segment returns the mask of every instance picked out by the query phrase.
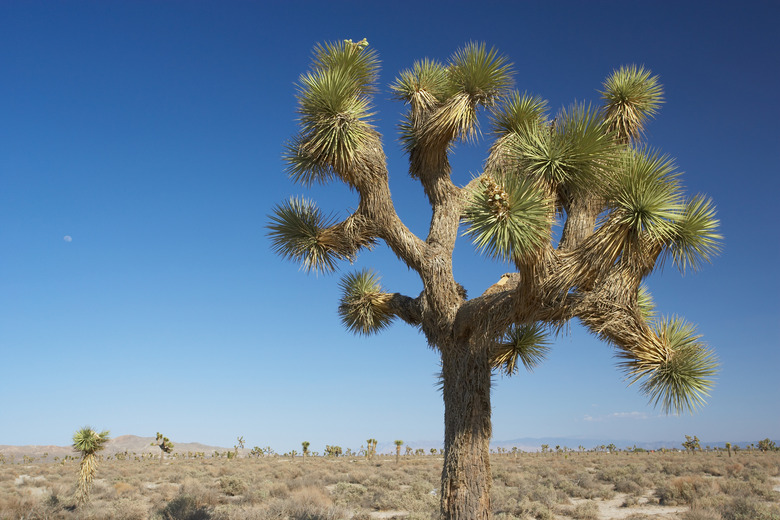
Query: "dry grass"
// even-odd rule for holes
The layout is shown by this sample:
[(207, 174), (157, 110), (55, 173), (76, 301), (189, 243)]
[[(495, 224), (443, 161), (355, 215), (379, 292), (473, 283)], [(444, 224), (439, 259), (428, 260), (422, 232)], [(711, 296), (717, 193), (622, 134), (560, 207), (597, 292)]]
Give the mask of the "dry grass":
[[(307, 458), (306, 462), (283, 457), (252, 459), (173, 459), (163, 464), (153, 460), (101, 460), (89, 504), (78, 508), (75, 498), (79, 462), (0, 463), (0, 520), (110, 520), (320, 520), (394, 518), (417, 520), (437, 518), (441, 456), (405, 457), (398, 464), (393, 457), (378, 457), (370, 461), (360, 458)], [(780, 453), (741, 453), (730, 458), (721, 453), (575, 453), (566, 455), (506, 454), (493, 456), (493, 509), (496, 520), (595, 519), (780, 520)]]

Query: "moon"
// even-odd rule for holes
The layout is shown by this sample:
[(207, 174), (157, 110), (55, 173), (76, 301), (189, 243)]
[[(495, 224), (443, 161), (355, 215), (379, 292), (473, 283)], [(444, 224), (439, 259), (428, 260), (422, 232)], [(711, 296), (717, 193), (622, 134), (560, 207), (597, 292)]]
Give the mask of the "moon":
[(65, 235), (63, 238), (64, 241), (67, 242), (72, 242), (72, 237), (69, 235)]

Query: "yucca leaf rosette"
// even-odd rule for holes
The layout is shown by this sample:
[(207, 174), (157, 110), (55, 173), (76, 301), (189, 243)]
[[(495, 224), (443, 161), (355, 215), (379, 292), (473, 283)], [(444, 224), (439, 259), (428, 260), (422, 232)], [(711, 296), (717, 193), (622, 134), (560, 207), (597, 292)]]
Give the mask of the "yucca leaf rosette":
[(638, 140), (642, 135), (648, 120), (655, 115), (663, 102), (663, 88), (659, 81), (658, 76), (651, 76), (651, 71), (635, 65), (628, 65), (615, 70), (605, 81), (601, 92), (604, 103), (602, 110), (604, 119), (609, 129), (614, 132), (620, 141), (625, 143)]
[(334, 224), (334, 218), (324, 216), (320, 210), (312, 201), (302, 198), (291, 197), (288, 201), (275, 206), (268, 227), (273, 249), (275, 253), (282, 257), (301, 264), (302, 270), (329, 273), (335, 271), (338, 260), (342, 260), (343, 256), (335, 251), (328, 229)]
[(395, 316), (389, 310), (388, 304), (392, 295), (384, 292), (381, 286), (379, 276), (370, 270), (364, 270), (345, 275), (339, 283), (342, 293), (338, 311), (344, 326), (353, 333), (364, 335), (369, 335), (380, 331), (389, 326)]
[(465, 235), (470, 236), (476, 247), (489, 256), (507, 261), (523, 261), (532, 257), (550, 241), (551, 214), (549, 201), (535, 183), (529, 179), (513, 175), (484, 175), (480, 182), (471, 191), (464, 215)]
[(494, 369), (508, 376), (516, 374), (521, 364), (530, 372), (543, 361), (550, 349), (548, 337), (545, 328), (538, 324), (522, 325), (513, 324), (506, 333), (493, 347), (491, 362)]
[(303, 184), (328, 181), (334, 173), (348, 182), (352, 179), (351, 171), (361, 150), (376, 134), (371, 122), (371, 97), (374, 92), (379, 62), (376, 54), (366, 48), (367, 44), (345, 41), (326, 44), (316, 48), (311, 70), (300, 77), (298, 87), (299, 118), (301, 131), (287, 146), (285, 158), (290, 176)]
[(658, 348), (633, 352), (625, 350), (619, 353), (621, 368), (626, 371), (629, 384), (639, 383), (641, 392), (648, 396), (654, 406), (660, 406), (664, 412), (681, 413), (687, 411), (692, 412), (705, 403), (705, 399), (714, 385), (714, 378), (718, 371), (718, 361), (714, 354), (701, 339), (694, 326), (681, 318), (675, 317), (659, 319), (653, 326), (653, 331), (659, 343)]
[(676, 266), (684, 274), (687, 268), (697, 271), (706, 263), (710, 263), (713, 257), (719, 253), (723, 237), (719, 232), (719, 221), (716, 217), (714, 202), (700, 195), (696, 195), (686, 202), (683, 210), (676, 220), (676, 225), (669, 247)]
[[(590, 105), (576, 104), (559, 112), (554, 121), (548, 124), (528, 124), (521, 118), (519, 122), (514, 119), (526, 114), (500, 113), (494, 123), (500, 131), (514, 130), (501, 144), (503, 157), (512, 157), (508, 162), (521, 174), (529, 177), (545, 186), (550, 193), (558, 193), (567, 197), (576, 192), (603, 192), (608, 171), (613, 169), (619, 156), (619, 150), (596, 109)], [(539, 100), (526, 100), (527, 107), (516, 107), (530, 111), (527, 118), (533, 118), (542, 107)]]
[(512, 66), (506, 57), (501, 55), (493, 48), (487, 49), (484, 43), (476, 43), (472, 42), (455, 52), (447, 68), (446, 100), (425, 122), (418, 140), (424, 145), (438, 149), (456, 139), (470, 141), (478, 136), (477, 106), (490, 107), (500, 98), (508, 92), (512, 84)]

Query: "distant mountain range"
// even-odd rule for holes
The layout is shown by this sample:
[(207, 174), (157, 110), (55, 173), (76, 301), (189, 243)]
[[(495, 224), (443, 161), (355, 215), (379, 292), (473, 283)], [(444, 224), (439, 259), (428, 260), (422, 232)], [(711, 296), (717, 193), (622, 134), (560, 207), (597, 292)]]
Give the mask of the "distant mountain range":
[[(577, 451), (580, 445), (587, 450), (612, 444), (622, 450), (635, 447), (647, 450), (674, 449), (682, 449), (682, 440), (674, 441), (637, 442), (629, 440), (603, 439), (589, 439), (573, 437), (549, 437), (547, 438), (521, 438), (510, 440), (495, 440), (491, 442), (491, 449), (501, 448), (510, 450), (514, 447), (526, 452), (540, 451), (544, 443), (554, 450), (556, 446), (564, 447)], [(123, 435), (112, 439), (107, 443), (104, 452), (108, 455), (126, 452), (138, 454), (147, 453), (159, 455), (161, 449), (153, 444), (155, 437), (141, 437), (133, 435)], [(22, 446), (0, 445), (0, 453), (7, 458), (21, 459), (25, 456), (40, 458), (46, 454), (47, 459), (61, 458), (67, 455), (75, 455), (71, 446), (40, 446), (32, 445)], [(203, 452), (208, 456), (216, 451), (223, 452), (234, 449), (197, 443), (179, 443), (174, 441), (174, 452), (184, 453), (191, 452)], [(427, 454), (431, 448), (441, 449), (443, 445), (441, 441), (414, 441), (403, 444), (415, 449), (424, 449)], [(396, 446), (391, 442), (377, 444), (377, 453), (395, 453)], [(712, 448), (725, 448), (726, 441), (711, 442), (706, 440), (699, 440), (702, 448), (708, 446)], [(731, 442), (732, 446), (746, 447), (751, 444), (758, 445), (758, 439), (749, 441)], [(248, 454), (250, 450), (245, 448), (239, 451), (242, 456)], [(357, 452), (360, 446), (348, 446)], [(772, 439), (776, 444), (780, 445), (780, 440)], [(321, 451), (313, 447), (311, 451)]]
[[(108, 455), (126, 452), (139, 454), (148, 453), (159, 455), (161, 449), (156, 445), (152, 445), (156, 437), (141, 437), (133, 435), (122, 435), (108, 441), (103, 452)], [(49, 458), (58, 457), (62, 458), (67, 455), (75, 455), (71, 446), (40, 446), (34, 445), (20, 446), (0, 445), (0, 454), (8, 457), (13, 456), (18, 459), (26, 455), (37, 458), (47, 454)], [(204, 452), (209, 455), (216, 451), (224, 451), (228, 448), (210, 446), (198, 443), (174, 443), (174, 451), (184, 453), (189, 452)]]
[[(526, 437), (509, 440), (491, 440), (491, 449), (501, 448), (510, 450), (514, 447), (526, 452), (533, 452), (540, 451), (543, 444), (554, 450), (556, 446), (564, 447), (578, 451), (579, 446), (583, 446), (587, 450), (602, 446), (613, 444), (620, 450), (634, 447), (646, 450), (675, 449), (682, 449), (682, 443), (685, 439), (674, 441), (661, 441), (639, 442), (623, 439), (563, 437), (530, 438)], [(431, 448), (442, 448), (442, 442), (424, 442), (411, 442), (407, 444), (414, 449), (422, 448), (427, 451)], [(712, 442), (700, 439), (700, 447), (725, 448), (726, 441), (718, 441)], [(748, 441), (730, 441), (732, 446), (747, 447), (752, 443), (757, 446), (759, 439)], [(395, 452), (395, 447), (391, 444), (381, 444), (377, 447), (379, 452)], [(776, 444), (780, 445), (780, 441), (773, 440)]]

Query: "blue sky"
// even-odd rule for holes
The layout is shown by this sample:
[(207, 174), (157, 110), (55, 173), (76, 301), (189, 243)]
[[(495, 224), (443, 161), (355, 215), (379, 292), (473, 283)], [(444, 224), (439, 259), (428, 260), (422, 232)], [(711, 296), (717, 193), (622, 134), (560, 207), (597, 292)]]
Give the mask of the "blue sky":
[[(445, 59), (466, 41), (485, 41), (515, 63), (517, 88), (544, 96), (555, 109), (576, 101), (597, 101), (601, 82), (615, 67), (641, 63), (661, 77), (667, 101), (648, 129), (648, 143), (675, 158), (689, 191), (714, 197), (725, 237), (723, 253), (701, 272), (681, 276), (671, 265), (649, 281), (661, 313), (682, 315), (694, 322), (721, 359), (722, 369), (708, 405), (693, 416), (664, 416), (623, 380), (610, 350), (572, 323), (571, 333), (558, 339), (548, 360), (533, 373), (497, 379), (493, 395), (494, 439), (549, 436), (682, 441), (686, 433), (710, 442), (780, 438), (778, 261), (780, 236), (774, 223), (780, 156), (777, 6), (776, 2), (479, 2), (275, 2), (0, 2), (0, 276), (0, 444), (68, 444), (73, 431), (87, 423), (116, 435), (164, 433), (174, 441), (230, 445), (241, 434), (248, 444), (288, 451), (307, 439), (316, 451), (331, 443), (356, 449), (370, 436), (379, 440), (434, 441), (443, 438), (443, 405), (434, 384), (438, 358), (416, 331), (400, 323), (376, 337), (353, 337), (341, 327), (337, 314), (338, 276), (310, 276), (272, 254), (265, 228), (271, 208), (291, 195), (305, 194), (340, 216), (357, 203), (354, 194), (339, 184), (305, 190), (287, 180), (281, 158), (283, 143), (295, 133), (295, 83), (317, 42), (365, 37), (381, 57), (384, 87), (417, 58)], [(424, 236), (428, 213), (420, 188), (409, 178), (395, 129), (403, 109), (383, 87), (375, 101), (398, 211), (414, 231)], [(465, 239), (456, 250), (456, 275), (472, 294), (479, 294), (508, 268), (477, 255)], [(388, 290), (417, 295), (420, 281), (381, 247), (343, 269), (375, 267)], [(488, 136), (477, 145), (456, 148), (454, 178), (461, 183), (480, 171)]]

